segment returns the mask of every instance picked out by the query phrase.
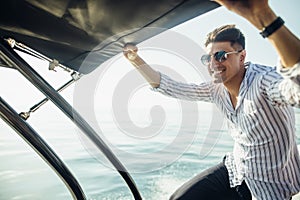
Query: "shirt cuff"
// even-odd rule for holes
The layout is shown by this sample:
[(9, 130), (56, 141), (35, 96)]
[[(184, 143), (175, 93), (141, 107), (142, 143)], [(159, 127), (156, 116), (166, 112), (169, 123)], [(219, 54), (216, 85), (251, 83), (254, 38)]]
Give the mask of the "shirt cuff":
[(167, 76), (159, 72), (160, 76), (160, 83), (157, 87), (153, 87), (151, 88), (152, 90), (161, 92), (166, 90), (168, 87), (168, 80), (171, 79)]
[(286, 78), (290, 78), (299, 76), (300, 74), (300, 62), (296, 63), (294, 66), (290, 67), (283, 67), (282, 63), (281, 65), (281, 60), (279, 59), (277, 63), (277, 72), (282, 75), (282, 77)]

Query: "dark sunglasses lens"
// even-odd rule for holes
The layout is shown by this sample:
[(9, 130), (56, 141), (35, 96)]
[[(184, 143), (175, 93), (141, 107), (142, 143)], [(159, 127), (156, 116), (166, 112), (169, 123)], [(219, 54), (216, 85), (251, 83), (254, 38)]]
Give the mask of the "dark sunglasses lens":
[(203, 55), (201, 58), (201, 60), (202, 64), (206, 65), (210, 65), (209, 64), (211, 60), (210, 58), (212, 57), (209, 55)]
[(214, 55), (215, 60), (219, 62), (222, 62), (226, 60), (225, 54), (227, 53), (224, 51), (218, 51), (220, 52), (216, 52)]

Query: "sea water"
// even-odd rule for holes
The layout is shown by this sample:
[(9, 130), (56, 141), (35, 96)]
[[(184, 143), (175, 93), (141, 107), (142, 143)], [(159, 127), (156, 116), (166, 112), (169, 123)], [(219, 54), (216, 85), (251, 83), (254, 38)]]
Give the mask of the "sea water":
[[(232, 150), (233, 143), (224, 126), (217, 130), (209, 130), (208, 115), (204, 114), (200, 116), (205, 122), (199, 123), (195, 134), (194, 130), (189, 130), (188, 126), (181, 129), (189, 141), (176, 142), (171, 149), (167, 147), (178, 134), (178, 124), (167, 125), (161, 133), (150, 138), (126, 140), (126, 134), (118, 132), (112, 122), (108, 120), (102, 120), (100, 125), (103, 135), (114, 150), (122, 150), (116, 154), (124, 164), (133, 178), (143, 198), (147, 200), (167, 199), (183, 183), (202, 171), (220, 162), (225, 154)], [(81, 132), (53, 106), (47, 105), (31, 117), (28, 121), (67, 165), (82, 187), (89, 200), (112, 200), (116, 199), (125, 200), (134, 199), (126, 184), (121, 177), (105, 159), (105, 157), (88, 143)], [(52, 170), (32, 149), (29, 145), (25, 142), (5, 123), (0, 122), (0, 200), (40, 200), (65, 200), (73, 199), (64, 184)], [(297, 133), (297, 143), (300, 144), (300, 112), (296, 109)], [(201, 113), (209, 112), (204, 109)], [(103, 116), (105, 112), (97, 114)], [(148, 156), (155, 155), (152, 159)], [(173, 158), (169, 160), (164, 158)]]

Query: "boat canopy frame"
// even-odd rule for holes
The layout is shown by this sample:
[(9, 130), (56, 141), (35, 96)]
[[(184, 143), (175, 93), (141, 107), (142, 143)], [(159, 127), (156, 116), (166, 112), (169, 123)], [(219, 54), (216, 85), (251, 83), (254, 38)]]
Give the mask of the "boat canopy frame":
[[(136, 185), (131, 176), (123, 165), (96, 132), (76, 110), (45, 80), (16, 52), (13, 49), (5, 39), (1, 39), (0, 44), (0, 52), (6, 56), (6, 60), (9, 60), (9, 63), (13, 63), (13, 67), (16, 69), (29, 81), (60, 109), (96, 146), (107, 158), (126, 182), (133, 195), (134, 199), (139, 200), (142, 198)], [(74, 198), (80, 200), (86, 198), (78, 182), (63, 162), (50, 147), (28, 123), (3, 99), (0, 96), (0, 117), (24, 139), (54, 170), (64, 182)]]
[[(33, 112), (49, 100), (63, 112), (96, 146), (109, 160), (127, 184), (135, 200), (143, 199), (133, 179), (127, 170), (96, 132), (87, 122), (59, 93), (82, 76), (92, 72), (107, 60), (122, 52), (123, 48), (126, 43), (138, 44), (167, 30), (186, 21), (219, 7), (216, 2), (204, 0), (163, 0), (159, 1), (147, 0), (142, 1), (138, 0), (121, 1), (117, 0), (69, 0), (65, 1), (55, 0), (51, 1), (43, 0), (6, 0), (1, 2), (0, 13), (0, 66), (17, 70), (22, 75), (41, 92), (45, 95), (45, 99), (30, 108), (28, 112), (18, 113), (0, 96), (0, 118), (12, 128), (22, 138), (29, 144), (58, 175), (68, 188), (73, 198), (80, 200), (87, 198), (77, 180), (61, 159), (47, 143), (30, 125), (26, 120)], [(56, 90), (42, 77), (15, 51), (22, 51), (30, 55), (49, 61), (51, 70), (58, 66), (74, 72), (71, 80)], [(31, 48), (26, 48), (16, 45), (16, 41), (29, 46)], [(90, 54), (95, 54), (88, 60)]]

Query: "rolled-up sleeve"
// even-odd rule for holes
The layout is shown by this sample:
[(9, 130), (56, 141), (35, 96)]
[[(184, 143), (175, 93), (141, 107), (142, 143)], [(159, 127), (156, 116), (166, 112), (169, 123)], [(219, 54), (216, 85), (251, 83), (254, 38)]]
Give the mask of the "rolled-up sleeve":
[(167, 96), (171, 97), (185, 100), (198, 101), (212, 102), (213, 101), (212, 96), (213, 88), (213, 84), (208, 82), (209, 83), (202, 83), (198, 85), (196, 84), (191, 84), (180, 82), (175, 81), (166, 75), (160, 73), (160, 77), (161, 77), (159, 86), (155, 88), (152, 90), (157, 91)]
[(283, 78), (283, 79), (279, 84), (279, 89), (281, 93), (289, 104), (296, 107), (300, 107), (300, 62), (296, 63), (293, 67), (289, 68), (284, 68), (279, 60), (277, 66), (277, 71)]

